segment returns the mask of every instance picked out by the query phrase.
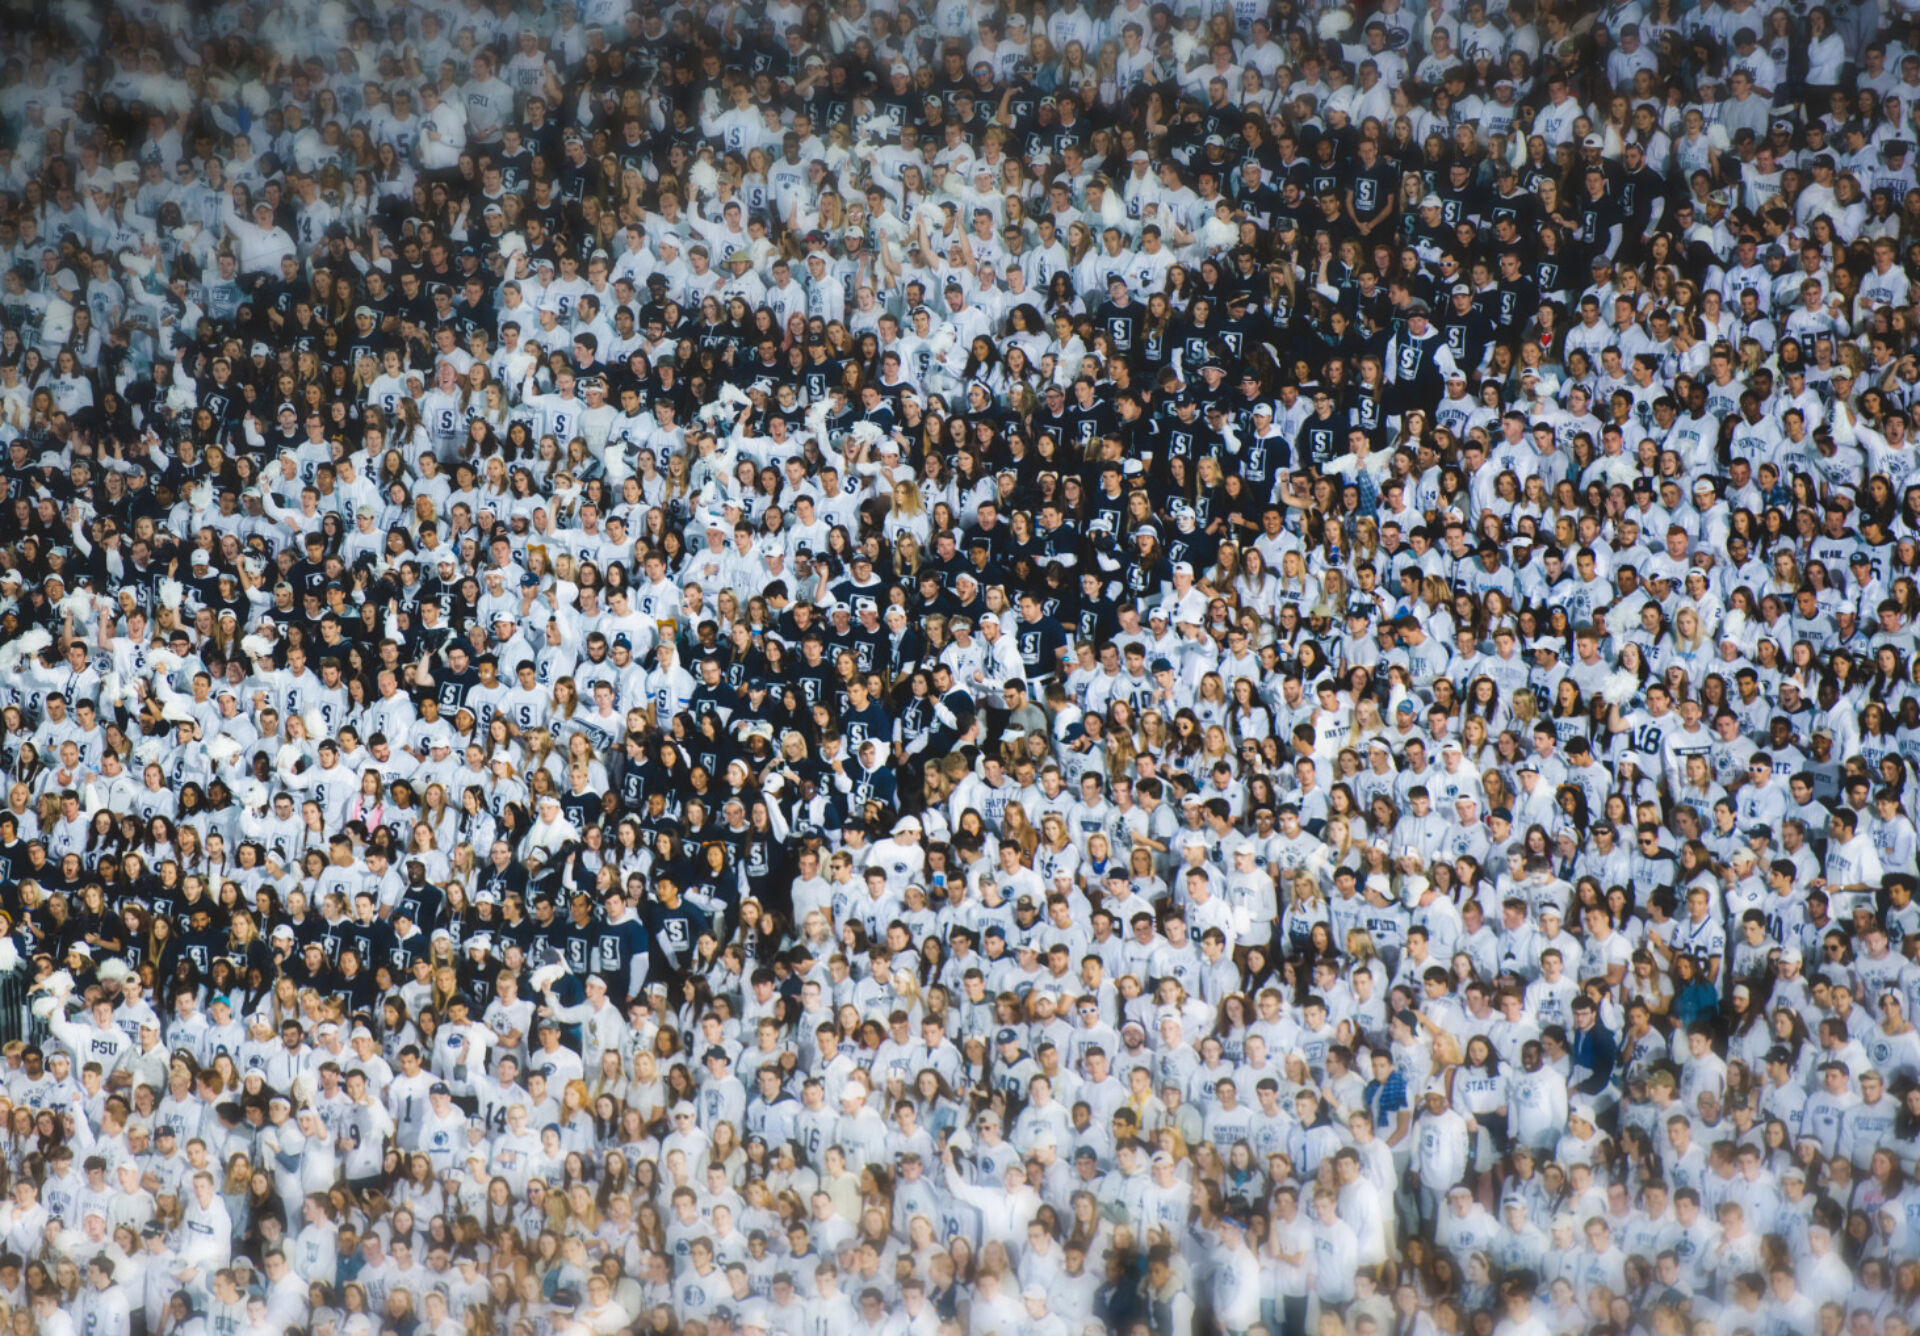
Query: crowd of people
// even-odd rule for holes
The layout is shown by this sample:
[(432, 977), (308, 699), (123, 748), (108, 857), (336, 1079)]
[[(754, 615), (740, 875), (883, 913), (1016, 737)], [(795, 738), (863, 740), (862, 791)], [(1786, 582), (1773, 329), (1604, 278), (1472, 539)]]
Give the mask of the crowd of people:
[(1911, 4), (1512, 0), (717, 3), (275, 0), (12, 7), (0, 35), (0, 1038), (0, 1314), (14, 1336), (1900, 1336), (1920, 1321), (1920, 787), (1920, 184), (1920, 15)]

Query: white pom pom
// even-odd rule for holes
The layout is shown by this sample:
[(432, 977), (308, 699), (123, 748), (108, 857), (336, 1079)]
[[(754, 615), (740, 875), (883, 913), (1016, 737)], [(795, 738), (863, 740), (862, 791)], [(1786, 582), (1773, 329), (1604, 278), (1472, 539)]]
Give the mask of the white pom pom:
[(189, 492), (189, 501), (191, 508), (195, 511), (204, 511), (212, 505), (213, 499), (213, 489), (211, 483), (204, 480), (193, 485)]
[(276, 752), (275, 765), (278, 770), (285, 772), (298, 763), (302, 756), (302, 751), (299, 745), (295, 743), (289, 742), (283, 744)]
[(180, 667), (184, 661), (181, 657), (164, 648), (157, 648), (149, 652), (148, 657), (149, 666), (163, 673), (170, 673)]
[(725, 406), (735, 412), (749, 405), (751, 401), (747, 393), (735, 384), (727, 383), (720, 388), (716, 402)]
[(17, 947), (11, 936), (0, 937), (0, 973), (9, 973), (18, 967), (21, 962), (21, 957)]
[(1601, 685), (1600, 694), (1606, 703), (1616, 708), (1624, 708), (1634, 700), (1640, 689), (1640, 681), (1633, 672), (1622, 670), (1608, 675)]
[(52, 973), (41, 984), (42, 989), (56, 999), (62, 1000), (71, 995), (74, 989), (74, 979), (67, 970), (61, 969)]
[(162, 719), (172, 723), (189, 723), (194, 722), (195, 717), (185, 701), (177, 697), (167, 701), (162, 708)]
[(562, 978), (569, 974), (565, 963), (557, 963), (538, 968), (531, 973), (530, 982), (535, 993), (546, 993)]
[(809, 408), (806, 420), (808, 430), (816, 440), (825, 441), (827, 434), (827, 426), (831, 411), (831, 404), (824, 399)]
[(178, 610), (184, 597), (184, 587), (181, 582), (170, 578), (163, 578), (159, 583), (159, 598), (163, 607), (169, 610)]
[(228, 764), (241, 753), (241, 745), (232, 737), (225, 735), (219, 735), (207, 744), (207, 752), (215, 761), (222, 765)]
[(24, 657), (38, 654), (53, 643), (53, 638), (50, 632), (41, 627), (34, 627), (16, 638), (14, 645)]
[(883, 439), (885, 434), (877, 424), (868, 420), (863, 420), (854, 424), (850, 434), (856, 442), (869, 447), (876, 445)]
[(307, 709), (300, 715), (310, 741), (317, 741), (327, 736), (327, 730), (325, 720), (319, 708), (315, 706)]
[(719, 174), (713, 163), (708, 159), (703, 157), (692, 164), (687, 171), (688, 183), (697, 199), (717, 193), (719, 182)]
[(256, 810), (265, 808), (269, 801), (269, 794), (265, 785), (257, 780), (251, 780), (241, 787), (239, 798), (246, 808)]
[(42, 996), (33, 1002), (31, 1009), (35, 1017), (43, 1021), (50, 1020), (54, 1013), (59, 1007), (59, 1002), (51, 996)]
[(250, 658), (257, 658), (271, 655), (274, 647), (271, 639), (255, 632), (242, 638), (242, 651)]

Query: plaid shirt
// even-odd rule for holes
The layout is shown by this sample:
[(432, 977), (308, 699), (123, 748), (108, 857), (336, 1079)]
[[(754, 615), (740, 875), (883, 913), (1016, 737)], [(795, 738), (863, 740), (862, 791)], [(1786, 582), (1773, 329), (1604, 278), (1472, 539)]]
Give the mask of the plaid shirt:
[(1384, 1081), (1378, 1080), (1370, 1081), (1365, 1088), (1365, 1102), (1374, 1118), (1376, 1126), (1385, 1127), (1393, 1113), (1410, 1107), (1405, 1078), (1396, 1070), (1391, 1072)]

